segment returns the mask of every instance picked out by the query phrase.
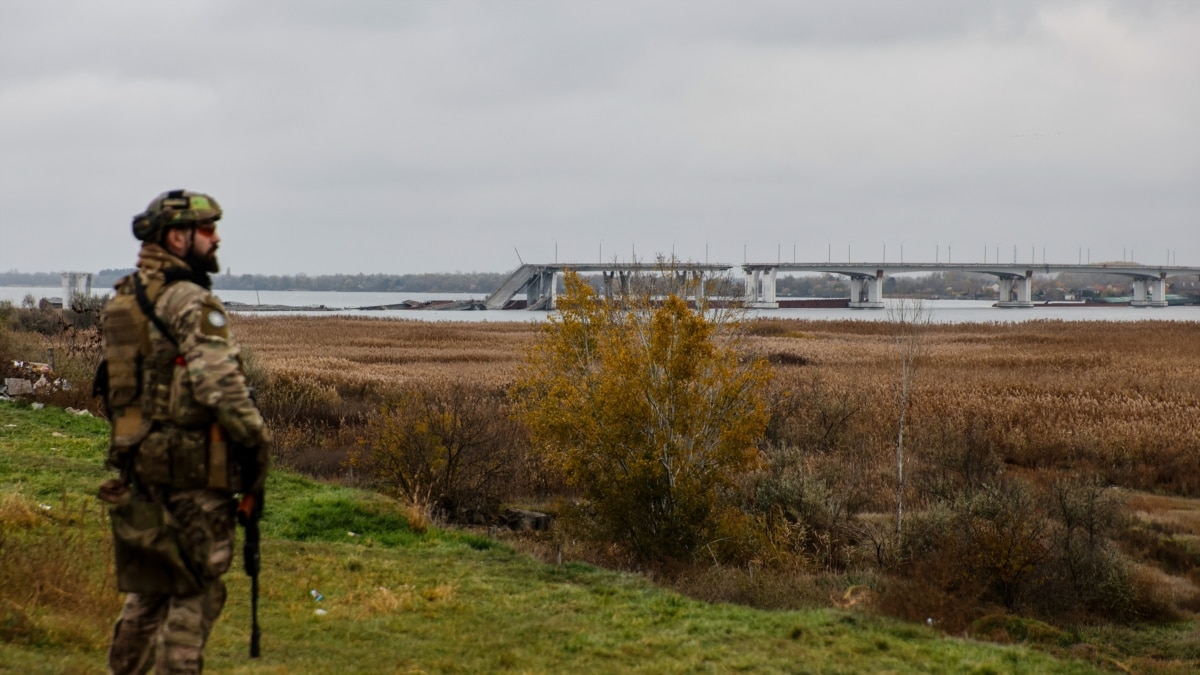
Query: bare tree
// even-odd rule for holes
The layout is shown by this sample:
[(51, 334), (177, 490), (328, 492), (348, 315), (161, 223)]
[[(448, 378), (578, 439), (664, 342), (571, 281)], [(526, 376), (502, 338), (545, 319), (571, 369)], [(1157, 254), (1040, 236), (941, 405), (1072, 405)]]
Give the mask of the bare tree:
[(915, 376), (926, 349), (924, 334), (930, 320), (929, 310), (921, 300), (902, 298), (888, 309), (888, 318), (893, 328), (893, 338), (899, 370), (899, 375), (896, 385), (896, 392), (898, 411), (897, 436), (895, 448), (896, 474), (896, 540), (898, 546), (901, 538), (904, 511), (905, 469), (905, 436), (908, 410), (910, 406)]

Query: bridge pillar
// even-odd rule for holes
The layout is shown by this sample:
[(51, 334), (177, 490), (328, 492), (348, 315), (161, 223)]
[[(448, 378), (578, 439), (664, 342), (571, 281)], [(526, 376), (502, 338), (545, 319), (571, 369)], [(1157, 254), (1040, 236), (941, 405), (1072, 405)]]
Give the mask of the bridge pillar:
[(553, 310), (555, 306), (557, 293), (557, 283), (559, 271), (555, 269), (547, 269), (543, 268), (536, 272), (523, 289), (526, 296), (526, 309), (540, 309)]
[(1156, 279), (1152, 278), (1134, 278), (1133, 283), (1134, 297), (1130, 304), (1135, 307), (1167, 307), (1165, 272)]
[(745, 306), (750, 308), (763, 309), (769, 309), (778, 308), (778, 303), (776, 299), (776, 268), (769, 268), (765, 270), (757, 269), (745, 272)]
[(850, 282), (850, 298), (849, 307), (857, 309), (880, 309), (884, 308), (883, 297), (883, 286), (884, 276), (883, 269), (878, 269), (874, 277), (863, 275), (851, 277)]
[(1033, 306), (1032, 295), (1032, 270), (1026, 270), (1024, 276), (1015, 275), (1001, 278), (999, 285), (999, 297), (997, 306), (1004, 308), (1020, 308)]

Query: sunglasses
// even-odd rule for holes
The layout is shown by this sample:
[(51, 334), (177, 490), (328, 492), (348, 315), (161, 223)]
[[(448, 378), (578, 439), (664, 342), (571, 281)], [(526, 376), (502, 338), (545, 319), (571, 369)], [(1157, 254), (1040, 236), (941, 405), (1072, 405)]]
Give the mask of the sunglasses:
[(208, 222), (206, 223), (202, 223), (195, 226), (196, 231), (210, 238), (215, 233), (216, 227), (216, 222)]

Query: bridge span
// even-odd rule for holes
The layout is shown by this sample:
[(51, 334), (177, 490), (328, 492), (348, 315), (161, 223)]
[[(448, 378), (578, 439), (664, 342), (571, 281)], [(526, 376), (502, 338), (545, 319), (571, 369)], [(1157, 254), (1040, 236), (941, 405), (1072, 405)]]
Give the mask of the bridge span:
[(673, 263), (571, 263), (523, 264), (511, 273), (498, 289), (485, 299), (484, 306), (488, 309), (500, 309), (513, 308), (515, 295), (522, 294), (526, 296), (525, 309), (553, 309), (555, 305), (559, 275), (568, 269), (582, 274), (599, 272), (603, 274), (606, 288), (611, 293), (615, 283), (617, 292), (628, 292), (630, 279), (636, 274), (669, 272), (682, 278), (695, 280), (699, 294), (703, 295), (706, 281), (714, 276), (725, 275), (736, 266), (724, 263), (690, 263), (677, 261)]
[(755, 308), (778, 308), (775, 283), (778, 272), (813, 272), (843, 275), (850, 278), (850, 308), (883, 308), (883, 285), (886, 278), (897, 274), (919, 272), (927, 273), (957, 271), (991, 275), (1000, 279), (998, 307), (1032, 307), (1032, 281), (1035, 274), (1056, 274), (1068, 272), (1129, 276), (1133, 286), (1134, 296), (1131, 305), (1139, 307), (1166, 307), (1167, 277), (1200, 275), (1200, 267), (1112, 264), (957, 263), (909, 263), (885, 262), (835, 263), (773, 263), (746, 263), (741, 266), (745, 276), (746, 304)]
[(779, 272), (805, 272), (834, 274), (848, 277), (850, 282), (850, 308), (883, 309), (883, 289), (886, 278), (899, 274), (958, 271), (990, 275), (999, 279), (999, 307), (1033, 307), (1032, 280), (1038, 274), (1080, 273), (1109, 274), (1129, 277), (1133, 288), (1132, 307), (1166, 307), (1167, 278), (1200, 276), (1200, 267), (1108, 263), (1100, 264), (958, 263), (848, 262), (749, 262), (738, 265), (719, 263), (557, 263), (520, 265), (484, 303), (487, 309), (513, 308), (515, 295), (525, 294), (525, 309), (554, 309), (558, 276), (568, 269), (583, 273), (602, 273), (608, 290), (616, 283), (618, 292), (627, 291), (630, 277), (638, 273), (667, 271), (696, 281), (702, 295), (705, 281), (740, 268), (744, 278), (744, 303), (750, 308), (777, 308), (776, 281)]

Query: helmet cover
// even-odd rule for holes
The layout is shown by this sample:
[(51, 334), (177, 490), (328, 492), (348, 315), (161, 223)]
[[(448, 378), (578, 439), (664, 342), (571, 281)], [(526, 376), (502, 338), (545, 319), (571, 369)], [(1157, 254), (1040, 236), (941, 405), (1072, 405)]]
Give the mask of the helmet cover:
[(205, 194), (183, 190), (174, 190), (160, 194), (150, 203), (145, 211), (134, 216), (132, 220), (132, 228), (134, 236), (141, 241), (158, 242), (167, 229), (194, 227), (201, 224), (215, 222), (221, 218), (222, 212), (216, 200)]

